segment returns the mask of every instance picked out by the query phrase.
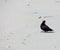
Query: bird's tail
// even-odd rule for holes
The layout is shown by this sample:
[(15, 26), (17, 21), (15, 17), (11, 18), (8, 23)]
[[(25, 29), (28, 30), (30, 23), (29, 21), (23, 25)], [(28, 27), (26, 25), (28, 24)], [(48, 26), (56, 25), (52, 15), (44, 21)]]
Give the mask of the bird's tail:
[(50, 29), (50, 31), (53, 31), (53, 29)]

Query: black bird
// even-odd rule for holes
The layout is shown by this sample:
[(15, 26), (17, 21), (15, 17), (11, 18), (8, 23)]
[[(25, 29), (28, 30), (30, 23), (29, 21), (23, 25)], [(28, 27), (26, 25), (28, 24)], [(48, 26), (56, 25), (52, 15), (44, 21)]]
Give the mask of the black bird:
[(48, 27), (45, 23), (46, 21), (45, 20), (41, 23), (40, 27), (44, 32), (53, 31), (52, 29)]

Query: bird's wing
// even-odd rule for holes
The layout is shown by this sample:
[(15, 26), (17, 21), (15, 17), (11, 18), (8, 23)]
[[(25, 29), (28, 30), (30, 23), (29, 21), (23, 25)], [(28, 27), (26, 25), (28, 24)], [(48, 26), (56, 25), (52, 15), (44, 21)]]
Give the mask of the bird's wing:
[(49, 30), (52, 31), (51, 27), (50, 29), (46, 24), (44, 27), (44, 29), (45, 29), (49, 31)]

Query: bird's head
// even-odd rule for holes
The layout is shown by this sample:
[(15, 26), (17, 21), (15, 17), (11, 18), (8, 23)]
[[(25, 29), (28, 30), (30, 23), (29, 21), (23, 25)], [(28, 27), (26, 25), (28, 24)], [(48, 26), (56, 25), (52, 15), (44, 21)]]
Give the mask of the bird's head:
[(45, 20), (41, 23), (44, 24), (45, 24), (46, 21)]

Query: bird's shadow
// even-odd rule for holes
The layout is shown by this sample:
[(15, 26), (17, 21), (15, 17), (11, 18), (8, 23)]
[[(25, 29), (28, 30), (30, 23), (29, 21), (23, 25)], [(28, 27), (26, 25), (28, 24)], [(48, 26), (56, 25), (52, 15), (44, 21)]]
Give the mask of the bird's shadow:
[(41, 33), (56, 33), (53, 31), (49, 31), (47, 32), (41, 31)]

